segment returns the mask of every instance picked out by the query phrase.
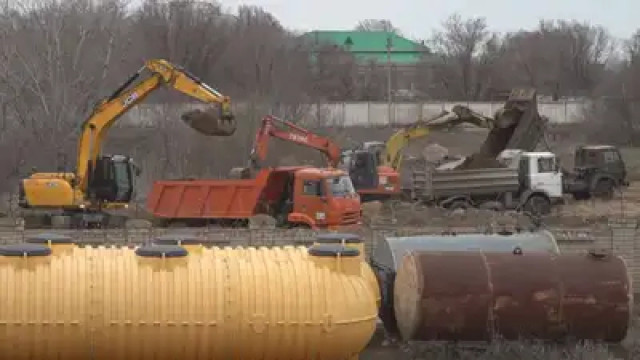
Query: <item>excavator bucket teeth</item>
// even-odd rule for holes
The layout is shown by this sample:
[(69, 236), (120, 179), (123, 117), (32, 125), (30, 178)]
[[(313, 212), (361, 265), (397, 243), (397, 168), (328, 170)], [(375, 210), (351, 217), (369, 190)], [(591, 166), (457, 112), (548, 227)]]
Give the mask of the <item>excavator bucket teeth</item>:
[(230, 136), (235, 133), (237, 126), (235, 118), (231, 115), (224, 115), (220, 109), (215, 107), (204, 110), (196, 109), (182, 114), (181, 118), (185, 123), (198, 132), (208, 136)]

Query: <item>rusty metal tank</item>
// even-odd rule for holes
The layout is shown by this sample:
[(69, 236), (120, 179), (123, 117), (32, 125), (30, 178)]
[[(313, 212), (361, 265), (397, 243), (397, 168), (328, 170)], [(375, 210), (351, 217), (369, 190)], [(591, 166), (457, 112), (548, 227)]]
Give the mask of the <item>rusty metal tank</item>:
[(255, 248), (207, 247), (190, 244), (190, 248), (174, 245), (147, 245), (133, 249), (113, 247), (80, 247), (61, 241), (40, 240), (30, 243), (0, 246), (0, 282), (7, 291), (0, 291), (0, 354), (11, 359), (223, 359), (353, 359), (366, 345), (374, 333), (377, 315), (375, 299), (370, 293), (369, 282), (362, 276), (359, 250), (338, 244), (320, 244), (310, 247)]
[(371, 261), (371, 265), (377, 278), (381, 294), (381, 302), (379, 316), (383, 323), (386, 331), (390, 334), (397, 335), (398, 331), (394, 312), (393, 297), (394, 281), (397, 269), (404, 256), (412, 251), (463, 251), (476, 250), (511, 253), (515, 247), (527, 252), (540, 252), (558, 254), (559, 250), (555, 237), (549, 231), (540, 230), (533, 232), (503, 232), (488, 234), (464, 234), (422, 235), (402, 237), (382, 237), (376, 244)]
[(466, 252), (437, 252), (415, 251), (405, 256), (397, 272), (394, 291), (394, 309), (400, 334), (404, 340), (427, 341), (490, 341), (498, 337), (509, 340), (525, 339), (550, 340), (578, 339), (617, 343), (625, 338), (629, 326), (632, 303), (632, 288), (626, 265), (622, 258), (602, 253), (564, 254), (518, 251), (507, 253), (472, 251)]

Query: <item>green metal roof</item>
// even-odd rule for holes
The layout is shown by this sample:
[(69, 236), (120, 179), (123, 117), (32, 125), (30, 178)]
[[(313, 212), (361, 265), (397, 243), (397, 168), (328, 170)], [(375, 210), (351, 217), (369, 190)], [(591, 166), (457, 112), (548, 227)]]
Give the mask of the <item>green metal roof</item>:
[(356, 58), (362, 61), (367, 61), (374, 60), (378, 62), (387, 62), (387, 42), (390, 37), (392, 45), (391, 52), (391, 62), (399, 64), (414, 64), (419, 62), (424, 51), (425, 47), (422, 45), (391, 32), (381, 31), (312, 31), (303, 35), (308, 41), (317, 46), (324, 44), (329, 44), (341, 46), (352, 53)]

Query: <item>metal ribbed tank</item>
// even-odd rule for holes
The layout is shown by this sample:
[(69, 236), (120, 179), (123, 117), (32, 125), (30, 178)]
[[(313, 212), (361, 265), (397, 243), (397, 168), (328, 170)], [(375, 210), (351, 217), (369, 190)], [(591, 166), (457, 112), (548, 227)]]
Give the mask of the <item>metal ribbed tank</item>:
[(381, 295), (381, 302), (379, 316), (383, 323), (386, 331), (390, 334), (397, 335), (398, 331), (394, 311), (393, 298), (394, 281), (397, 269), (405, 255), (412, 251), (463, 251), (476, 250), (511, 253), (515, 248), (519, 248), (527, 252), (559, 253), (558, 245), (554, 237), (549, 231), (542, 230), (533, 232), (521, 232), (517, 233), (505, 232), (490, 234), (425, 235), (402, 237), (383, 237), (376, 244), (371, 263), (379, 284)]
[(376, 300), (377, 307), (379, 307), (381, 303), (381, 295), (379, 285), (375, 275), (371, 267), (366, 260), (365, 246), (364, 242), (360, 236), (356, 234), (331, 232), (333, 233), (326, 233), (318, 234), (314, 243), (314, 245), (321, 244), (339, 244), (356, 248), (360, 253), (362, 277), (365, 277), (370, 285), (371, 290)]
[(353, 359), (366, 345), (374, 333), (377, 315), (375, 299), (370, 293), (370, 285), (362, 275), (359, 250), (334, 244), (319, 244), (308, 249), (303, 247), (265, 248), (203, 248), (190, 252), (183, 247), (174, 245), (148, 245), (134, 249), (109, 247), (79, 247), (50, 242), (46, 244), (29, 243), (0, 247), (0, 282), (4, 289), (0, 293), (0, 354), (9, 359), (231, 359)]
[(615, 343), (624, 340), (628, 329), (632, 311), (632, 290), (627, 268), (621, 257), (604, 254), (560, 254), (516, 252), (512, 254), (492, 252), (428, 252), (416, 251), (406, 255), (397, 272), (394, 293), (395, 314), (400, 334), (404, 340), (428, 341), (490, 341), (497, 336), (509, 340), (524, 338), (546, 340), (572, 339), (602, 341)]

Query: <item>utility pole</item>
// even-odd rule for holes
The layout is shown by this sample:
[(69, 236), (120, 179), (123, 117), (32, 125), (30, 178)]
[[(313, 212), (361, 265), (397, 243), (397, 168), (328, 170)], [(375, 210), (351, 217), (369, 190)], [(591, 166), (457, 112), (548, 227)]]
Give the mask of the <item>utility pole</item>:
[(387, 42), (386, 46), (387, 52), (387, 91), (388, 113), (388, 125), (392, 126), (392, 96), (391, 85), (392, 83), (391, 78), (392, 74), (391, 59), (391, 50), (393, 45), (390, 33), (387, 38)]

